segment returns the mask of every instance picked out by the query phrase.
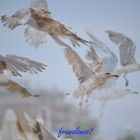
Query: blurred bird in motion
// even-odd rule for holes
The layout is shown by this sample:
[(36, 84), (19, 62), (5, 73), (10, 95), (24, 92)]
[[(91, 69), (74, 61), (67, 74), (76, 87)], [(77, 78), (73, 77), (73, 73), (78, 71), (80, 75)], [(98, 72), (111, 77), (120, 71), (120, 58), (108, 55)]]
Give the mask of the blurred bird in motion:
[(23, 9), (19, 10), (11, 16), (9, 16), (5, 15), (1, 16), (1, 20), (4, 26), (5, 26), (11, 29), (12, 30), (18, 26), (21, 25), (27, 25), (27, 28), (26, 28), (24, 33), (27, 41), (33, 46), (38, 47), (38, 46), (46, 41), (46, 36), (49, 35), (54, 39), (57, 44), (65, 46), (64, 45), (66, 44), (59, 38), (65, 38), (69, 39), (74, 47), (79, 46), (79, 42), (83, 44), (88, 45), (91, 43), (79, 37), (74, 33), (69, 30), (64, 24), (62, 24), (51, 17), (51, 14), (49, 10), (48, 11), (47, 1), (45, 0), (31, 0), (31, 4), (30, 8), (26, 9)]
[(34, 137), (35, 137), (39, 140), (57, 140), (57, 138), (50, 132), (48, 128), (32, 117), (30, 116), (26, 113), (24, 113), (26, 119), (28, 124), (31, 129), (32, 132), (31, 132)]
[(26, 90), (27, 89), (23, 87), (10, 79), (14, 76), (22, 76), (20, 72), (24, 72), (23, 73), (27, 72), (33, 74), (35, 73), (36, 75), (38, 72), (42, 72), (45, 68), (47, 66), (39, 62), (34, 61), (24, 57), (20, 57), (15, 55), (8, 55), (4, 56), (0, 55), (0, 86), (5, 88), (11, 92), (14, 92), (19, 93), (23, 95), (23, 97), (34, 96), (39, 96), (37, 95), (33, 95)]
[(126, 84), (124, 85), (128, 86), (129, 82), (127, 78), (126, 79), (126, 75), (132, 72), (139, 71), (140, 71), (140, 64), (138, 64), (135, 58), (136, 45), (134, 43), (131, 39), (121, 33), (116, 32), (108, 30), (105, 32), (107, 32), (109, 37), (111, 41), (118, 45), (119, 45), (120, 58), (120, 62), (122, 66), (122, 68), (116, 70), (116, 72), (120, 74), (124, 74), (124, 76), (123, 76), (126, 81)]
[(12, 109), (8, 109), (5, 114), (2, 126), (1, 135), (3, 136), (1, 136), (3, 140), (28, 140), (24, 130), (23, 130), (21, 126), (20, 128), (20, 123), (15, 113)]
[[(78, 79), (80, 84), (76, 91), (75, 90), (74, 97), (76, 98), (80, 97), (82, 98), (80, 104), (82, 107), (83, 101), (83, 96), (87, 96), (87, 98), (86, 102), (88, 102), (88, 99), (91, 94), (97, 89), (108, 83), (115, 83), (111, 81), (115, 79), (116, 82), (116, 79), (120, 76), (115, 73), (115, 70), (117, 62), (117, 58), (114, 54), (114, 53), (110, 51), (108, 47), (107, 47), (92, 34), (88, 33), (92, 40), (92, 43), (88, 51), (87, 52), (86, 57), (90, 62), (91, 63), (86, 63), (82, 60), (78, 54), (69, 47), (65, 47), (64, 49), (64, 53), (67, 60), (70, 65), (72, 65), (72, 67), (73, 71)], [(97, 53), (97, 52), (99, 52), (98, 56)]]
[(83, 108), (83, 97), (87, 95), (86, 103), (87, 105), (88, 99), (91, 96), (92, 103), (94, 99), (100, 101), (101, 103), (101, 111), (100, 118), (102, 118), (104, 109), (104, 107), (107, 101), (114, 100), (118, 99), (127, 95), (137, 94), (137, 92), (127, 91), (129, 90), (123, 90), (115, 88), (114, 87), (115, 84), (120, 75), (116, 69), (117, 64), (118, 60), (116, 55), (102, 42), (96, 38), (95, 34), (88, 33), (92, 41), (91, 46), (90, 45), (88, 52), (87, 50), (86, 58), (88, 62), (86, 63), (82, 60), (78, 54), (69, 47), (65, 47), (64, 49), (64, 53), (66, 58), (68, 62), (72, 67), (73, 71), (78, 79), (80, 84), (74, 93), (74, 97), (77, 98), (81, 97), (81, 100), (80, 105), (82, 110)]

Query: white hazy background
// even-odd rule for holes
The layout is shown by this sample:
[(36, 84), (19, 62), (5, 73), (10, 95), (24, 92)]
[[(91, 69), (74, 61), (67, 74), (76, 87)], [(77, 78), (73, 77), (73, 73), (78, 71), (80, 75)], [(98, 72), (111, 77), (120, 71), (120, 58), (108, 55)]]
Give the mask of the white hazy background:
[[(110, 41), (104, 31), (108, 29), (124, 33), (129, 37), (133, 39), (137, 47), (136, 52), (136, 59), (140, 64), (140, 54), (139, 56), (140, 48), (140, 27), (140, 15), (139, 17), (140, 9), (140, 0), (81, 0), (48, 0), (48, 5), (53, 17), (59, 21), (71, 27), (72, 27), (72, 31), (76, 32), (79, 36), (84, 37), (88, 39), (84, 30), (88, 30), (92, 31), (104, 42), (113, 50), (115, 54), (119, 55), (117, 47)], [(72, 92), (78, 87), (78, 82), (70, 67), (64, 58), (63, 52), (60, 46), (55, 43), (50, 37), (47, 37), (47, 42), (36, 49), (30, 46), (25, 42), (24, 33), (24, 27), (19, 27), (12, 31), (7, 29), (0, 24), (0, 54), (16, 54), (20, 56), (24, 56), (32, 59), (40, 61), (48, 65), (47, 70), (42, 73), (33, 76), (27, 74), (22, 78), (15, 80), (22, 82), (22, 80), (26, 79), (30, 81), (32, 87), (38, 86), (44, 88), (48, 88), (50, 89), (54, 87), (65, 91), (66, 92)], [(100, 131), (102, 136), (109, 140), (113, 139), (114, 136), (123, 133), (126, 129), (130, 129), (133, 131), (140, 131), (140, 96), (132, 96), (132, 95), (123, 98), (117, 101), (113, 101), (107, 104), (104, 115), (100, 123)], [(0, 0), (0, 15), (6, 14), (10, 15), (20, 8), (25, 8), (29, 7), (30, 0), (21, 0), (23, 1), (15, 0)], [(128, 75), (130, 82), (129, 88), (135, 91), (140, 92), (140, 73), (136, 72)], [(121, 78), (117, 83), (118, 88), (124, 88), (124, 82)], [(92, 111), (93, 117), (97, 109), (97, 105), (92, 107)], [(78, 50), (82, 52), (82, 48)]]

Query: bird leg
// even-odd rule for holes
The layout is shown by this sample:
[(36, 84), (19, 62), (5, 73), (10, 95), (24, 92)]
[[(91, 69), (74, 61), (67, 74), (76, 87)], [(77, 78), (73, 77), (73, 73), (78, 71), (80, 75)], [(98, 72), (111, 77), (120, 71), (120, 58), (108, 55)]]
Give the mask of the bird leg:
[(126, 77), (127, 74), (123, 74), (125, 75), (123, 76), (126, 82), (125, 81), (125, 86), (128, 86), (129, 84), (129, 82), (127, 78)]
[(85, 101), (85, 102), (87, 106), (88, 100), (90, 95), (87, 95), (87, 97)]
[(105, 104), (107, 103), (104, 102), (102, 103), (101, 104), (101, 112), (99, 118), (101, 119), (103, 117)]
[(81, 97), (81, 102), (79, 103), (80, 109), (81, 112), (83, 109), (83, 94)]

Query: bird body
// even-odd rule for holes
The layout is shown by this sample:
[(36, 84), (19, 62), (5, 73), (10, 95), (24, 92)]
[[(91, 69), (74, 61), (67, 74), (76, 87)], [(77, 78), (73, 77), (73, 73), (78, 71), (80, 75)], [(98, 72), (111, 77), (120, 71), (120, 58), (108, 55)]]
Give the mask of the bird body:
[(95, 76), (94, 74), (92, 75), (91, 76), (91, 77), (81, 84), (79, 86), (75, 92), (74, 93), (74, 97), (77, 98), (83, 96), (89, 96), (93, 93), (94, 93), (95, 90), (102, 86), (110, 79), (112, 79), (113, 75), (110, 74), (100, 73), (99, 74)]

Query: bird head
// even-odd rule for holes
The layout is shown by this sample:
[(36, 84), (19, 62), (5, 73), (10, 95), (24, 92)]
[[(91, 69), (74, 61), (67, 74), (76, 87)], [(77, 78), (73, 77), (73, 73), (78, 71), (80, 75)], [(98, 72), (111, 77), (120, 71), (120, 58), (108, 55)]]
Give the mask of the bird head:
[(46, 17), (46, 15), (50, 15), (51, 13), (47, 10), (43, 8), (35, 8), (31, 7), (30, 10), (33, 15), (37, 15), (42, 17)]

